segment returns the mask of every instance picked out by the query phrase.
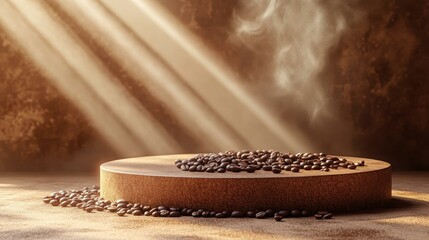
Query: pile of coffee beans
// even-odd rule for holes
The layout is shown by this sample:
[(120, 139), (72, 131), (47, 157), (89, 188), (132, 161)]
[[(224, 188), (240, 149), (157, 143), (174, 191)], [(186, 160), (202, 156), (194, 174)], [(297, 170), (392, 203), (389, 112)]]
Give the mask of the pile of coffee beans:
[[(98, 211), (100, 212), (107, 211), (105, 212), (115, 213), (119, 216), (131, 215), (138, 216), (167, 217), (176, 217), (187, 216), (209, 218), (207, 217), (224, 218), (230, 217), (237, 218), (241, 218), (245, 217), (262, 219), (267, 218), (273, 218), (277, 221), (280, 221), (284, 218), (291, 217), (295, 218), (302, 217), (306, 217), (310, 216), (310, 212), (303, 210), (284, 210), (276, 211), (272, 209), (265, 210), (243, 211), (212, 211), (205, 209), (197, 209), (173, 207), (161, 206), (149, 206), (138, 203), (134, 203), (121, 199), (114, 201), (107, 200), (100, 197), (100, 189), (97, 185), (90, 188), (86, 187), (79, 190), (63, 190), (51, 193), (51, 194), (43, 198), (43, 202), (52, 206), (71, 207), (75, 207), (89, 213)], [(320, 211), (314, 216), (318, 219), (328, 219), (332, 218), (332, 214), (325, 211)]]
[(231, 150), (226, 152), (202, 154), (199, 154), (189, 159), (177, 159), (175, 162), (176, 167), (184, 171), (194, 172), (223, 173), (227, 171), (234, 172), (238, 172), (245, 171), (249, 173), (255, 172), (256, 170), (271, 171), (276, 174), (286, 171), (297, 173), (302, 170), (319, 170), (327, 172), (331, 169), (347, 168), (348, 169), (356, 169), (356, 167), (365, 165), (365, 161), (353, 162), (346, 159), (322, 153), (298, 153), (294, 154), (288, 153), (284, 153), (272, 150), (260, 150), (252, 151), (244, 150), (236, 152)]

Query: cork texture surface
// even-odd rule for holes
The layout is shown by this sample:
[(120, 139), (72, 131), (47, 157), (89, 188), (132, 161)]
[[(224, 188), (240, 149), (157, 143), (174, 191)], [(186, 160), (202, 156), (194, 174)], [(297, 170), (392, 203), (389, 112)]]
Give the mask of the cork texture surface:
[(282, 222), (276, 222), (271, 219), (221, 219), (182, 217), (178, 218), (159, 218), (136, 216), (119, 217), (115, 214), (104, 212), (88, 213), (70, 207), (64, 208), (48, 206), (42, 202), (42, 197), (60, 189), (70, 189), (93, 185), (98, 182), (98, 177), (94, 176), (58, 175), (45, 176), (37, 175), (18, 175), (10, 173), (0, 175), (0, 239), (149, 239), (285, 239), (427, 239), (429, 235), (429, 172), (393, 173), (393, 198), (390, 207), (345, 214), (336, 214), (333, 219), (326, 221), (318, 221), (313, 218), (286, 219)]
[(229, 172), (223, 173), (189, 172), (178, 170), (173, 163), (176, 159), (193, 157), (194, 153), (189, 155), (170, 155), (136, 158), (119, 160), (106, 163), (100, 167), (100, 184), (102, 197), (113, 200), (124, 199), (149, 205), (163, 205), (198, 209), (203, 208), (218, 211), (227, 210), (231, 211), (238, 210), (247, 211), (261, 209), (304, 209), (317, 212), (321, 208), (334, 212), (359, 210), (385, 206), (391, 200), (391, 173), (390, 164), (376, 160), (346, 157), (353, 162), (365, 160), (367, 166), (359, 167), (355, 170), (343, 169), (333, 170), (326, 172), (313, 170), (309, 171), (302, 170), (298, 173), (283, 171), (279, 174), (265, 171), (258, 171), (251, 173), (242, 172), (238, 173)]

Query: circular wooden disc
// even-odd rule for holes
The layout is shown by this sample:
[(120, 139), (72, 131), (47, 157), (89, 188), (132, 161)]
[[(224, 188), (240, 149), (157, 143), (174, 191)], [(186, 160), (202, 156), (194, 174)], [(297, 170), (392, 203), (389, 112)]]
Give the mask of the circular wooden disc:
[(133, 158), (113, 161), (105, 163), (100, 166), (100, 177), (101, 197), (112, 200), (123, 199), (152, 206), (170, 206), (219, 211), (228, 210), (240, 210), (244, 211), (262, 209), (304, 209), (312, 211), (325, 210), (336, 212), (341, 211), (351, 211), (385, 206), (391, 198), (391, 169), (390, 164), (378, 160), (350, 157), (344, 157), (354, 162), (364, 160), (366, 165), (353, 170), (341, 168), (337, 170), (333, 169), (328, 172), (313, 170), (308, 171), (302, 170), (298, 173), (283, 171), (279, 174), (260, 170), (253, 173), (242, 172), (236, 173), (232, 172), (220, 173), (194, 172), (183, 171), (177, 168), (173, 162), (177, 159), (190, 158), (196, 154), (188, 154), (186, 155), (170, 155)]

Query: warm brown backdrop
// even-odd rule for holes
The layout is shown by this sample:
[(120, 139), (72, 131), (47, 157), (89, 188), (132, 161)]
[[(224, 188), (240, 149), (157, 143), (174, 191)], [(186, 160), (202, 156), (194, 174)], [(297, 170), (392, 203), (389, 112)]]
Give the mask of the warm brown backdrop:
[[(429, 170), (429, 151), (427, 145), (429, 141), (429, 32), (429, 3), (423, 0), (417, 1), (400, 0), (382, 2), (358, 1), (353, 4), (356, 11), (365, 12), (364, 17), (351, 25), (331, 52), (329, 62), (324, 70), (326, 85), (332, 86), (337, 113), (350, 129), (347, 133), (353, 146), (351, 150), (337, 149), (334, 144), (327, 144), (327, 149), (335, 153), (356, 155), (383, 159), (392, 162), (396, 169)], [(31, 62), (5, 33), (0, 28), (0, 170), (69, 170), (73, 171), (94, 170), (99, 163), (123, 156), (114, 153), (95, 131), (80, 112), (43, 78)], [(233, 10), (241, 6), (239, 1), (200, 1), (194, 0), (174, 1), (162, 0), (163, 4), (222, 57), (245, 80), (260, 73), (264, 73), (268, 67), (263, 56), (231, 42), (229, 38)], [(187, 152), (199, 152), (198, 140), (189, 138), (174, 119), (169, 118), (169, 113), (163, 110), (162, 104), (157, 103), (143, 87), (132, 86), (126, 75), (110, 63), (108, 58), (80, 29), (75, 29), (81, 38), (92, 47), (97, 54), (123, 82), (167, 129), (173, 129), (175, 137), (184, 147)], [(314, 137), (319, 140), (334, 143), (343, 139), (336, 138)], [(335, 130), (334, 126), (323, 126), (333, 130), (313, 130), (322, 134)], [(282, 98), (275, 98), (272, 105), (282, 105)]]

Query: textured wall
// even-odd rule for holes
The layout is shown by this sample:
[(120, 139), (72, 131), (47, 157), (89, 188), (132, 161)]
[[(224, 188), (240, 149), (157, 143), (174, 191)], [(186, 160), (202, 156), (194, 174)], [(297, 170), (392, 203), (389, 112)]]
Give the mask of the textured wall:
[[(385, 159), (394, 163), (397, 168), (429, 169), (427, 143), (429, 139), (429, 70), (428, 66), (429, 56), (429, 3), (425, 1), (408, 1), (402, 0), (381, 2), (359, 1), (355, 3), (356, 11), (363, 13), (362, 17), (351, 25), (331, 51), (329, 60), (323, 72), (326, 85), (332, 86), (332, 101), (341, 120), (350, 128), (348, 132), (352, 148), (345, 151), (333, 144), (320, 144), (331, 151)], [(111, 150), (90, 125), (82, 114), (45, 80), (31, 62), (5, 33), (0, 31), (0, 170), (93, 170), (101, 162), (121, 156)], [(257, 76), (267, 72), (266, 56), (233, 43), (229, 37), (232, 30), (231, 22), (234, 9), (240, 8), (240, 1), (198, 1), (194, 0), (174, 1), (162, 0), (163, 5), (209, 45), (216, 50), (243, 79), (259, 84)], [(137, 97), (166, 128), (175, 130), (175, 136), (189, 153), (199, 151), (198, 141), (189, 138), (178, 123), (142, 88), (129, 86)], [(310, 129), (324, 137), (330, 131), (335, 132), (334, 126), (327, 126), (325, 130)], [(266, 97), (275, 106), (281, 106), (285, 99)], [(342, 141), (315, 136), (318, 142), (329, 142)], [(80, 37), (96, 49), (90, 38), (81, 33)], [(124, 85), (130, 82), (118, 69), (117, 76), (122, 76)], [(98, 55), (107, 61), (101, 49)]]

